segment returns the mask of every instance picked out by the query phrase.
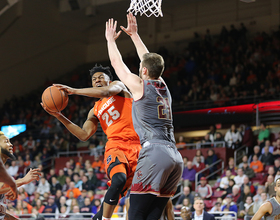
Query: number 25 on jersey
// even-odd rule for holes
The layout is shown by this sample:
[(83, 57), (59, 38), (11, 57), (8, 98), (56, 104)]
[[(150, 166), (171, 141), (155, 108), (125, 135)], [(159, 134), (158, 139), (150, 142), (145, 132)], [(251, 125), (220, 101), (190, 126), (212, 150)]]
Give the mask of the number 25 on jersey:
[(114, 106), (112, 106), (106, 111), (108, 112), (104, 112), (102, 116), (102, 120), (106, 120), (105, 121), (108, 127), (113, 123), (113, 121), (117, 120), (120, 116), (120, 113), (116, 110)]

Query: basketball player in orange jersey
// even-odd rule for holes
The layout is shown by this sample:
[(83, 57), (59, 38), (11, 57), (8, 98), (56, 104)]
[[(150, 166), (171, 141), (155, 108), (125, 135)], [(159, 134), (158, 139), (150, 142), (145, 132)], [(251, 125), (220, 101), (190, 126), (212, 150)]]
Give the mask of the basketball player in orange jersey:
[(56, 86), (69, 94), (81, 95), (100, 98), (100, 100), (96, 102), (93, 108), (89, 111), (87, 119), (84, 123), (82, 128), (73, 123), (69, 120), (60, 112), (53, 113), (41, 104), (48, 113), (56, 117), (59, 121), (63, 123), (70, 132), (82, 141), (88, 140), (97, 130), (98, 120), (100, 123), (103, 130), (107, 136), (108, 142), (106, 143), (104, 159), (106, 173), (110, 180), (109, 185), (111, 184), (104, 198), (104, 201), (100, 210), (92, 219), (110, 219), (117, 204), (120, 196), (124, 196), (130, 187), (137, 163), (137, 159), (141, 148), (139, 138), (134, 130), (131, 113), (132, 109), (132, 98), (130, 93), (121, 81), (111, 81), (112, 76), (109, 67), (95, 66), (90, 72), (92, 79), (92, 84), (93, 88), (76, 89), (63, 85), (57, 84)]

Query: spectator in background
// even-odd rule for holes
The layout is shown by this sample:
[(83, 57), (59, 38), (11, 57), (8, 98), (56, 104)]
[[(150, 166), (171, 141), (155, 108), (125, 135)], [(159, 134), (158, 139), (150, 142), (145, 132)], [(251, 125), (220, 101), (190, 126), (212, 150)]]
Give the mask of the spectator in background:
[(44, 176), (43, 175), (39, 181), (39, 183), (36, 191), (40, 193), (41, 197), (45, 192), (50, 193), (50, 184), (46, 180)]
[[(205, 160), (205, 166), (208, 167), (209, 167), (209, 172), (212, 173), (217, 170), (217, 165), (211, 166), (213, 164), (218, 160), (218, 158), (214, 151), (212, 149), (208, 149), (207, 154), (207, 156)], [(212, 179), (216, 178), (215, 177), (215, 175), (213, 175), (209, 178)]]
[(213, 143), (215, 141), (217, 132), (216, 131), (216, 126), (215, 125), (211, 125), (209, 129), (211, 130), (208, 132), (210, 141)]
[(23, 186), (26, 192), (27, 192), (29, 196), (34, 194), (34, 193), (36, 189), (36, 183), (37, 185), (36, 181), (31, 181), (31, 182), (22, 186), (22, 188)]
[(98, 180), (92, 168), (89, 168), (87, 174), (89, 183), (91, 186), (92, 187), (97, 188), (99, 183), (98, 184)]
[(95, 173), (99, 173), (103, 167), (103, 163), (102, 160), (100, 160), (99, 156), (95, 156), (94, 159), (93, 164), (92, 162), (92, 167), (95, 172)]
[(268, 197), (267, 199), (267, 193), (263, 192), (261, 194), (261, 198), (259, 199), (255, 199), (254, 202), (253, 212), (256, 213), (262, 204), (266, 201), (267, 201)]
[(76, 197), (76, 199), (81, 195), (81, 191), (77, 188), (75, 187), (75, 183), (71, 181), (69, 187), (69, 188), (66, 193), (66, 197), (70, 198), (69, 197), (69, 193), (72, 192), (73, 192), (74, 196), (75, 199)]
[(253, 132), (251, 128), (248, 124), (246, 124), (244, 134), (242, 140), (242, 146), (244, 145), (249, 147), (249, 149), (253, 148), (254, 142), (254, 137)]
[(269, 129), (266, 128), (266, 124), (262, 122), (260, 126), (260, 131), (258, 135), (258, 144), (260, 147), (264, 146), (265, 139), (266, 140), (268, 140), (270, 136), (270, 132)]
[(243, 189), (243, 192), (242, 190), (239, 199), (238, 197), (237, 204), (240, 210), (244, 210), (244, 205), (248, 196), (254, 197), (253, 196), (253, 195), (250, 191), (250, 187), (246, 185), (245, 185)]
[(197, 191), (200, 195), (202, 199), (210, 199), (213, 193), (212, 188), (208, 183), (207, 185), (207, 182), (206, 177), (201, 177), (200, 179), (200, 183), (197, 187), (196, 193)]
[(262, 149), (261, 154), (264, 154), (265, 152), (265, 151), (264, 149), (267, 145), (269, 149), (269, 151), (272, 155), (274, 151), (274, 148), (271, 144), (270, 140), (266, 140), (265, 143), (264, 147)]
[(75, 188), (77, 188), (81, 191), (82, 190), (82, 186), (83, 182), (80, 178), (78, 173), (74, 173), (73, 175), (73, 179), (75, 184)]
[(53, 168), (49, 170), (49, 174), (47, 174), (47, 179), (50, 184), (51, 184), (52, 180), (53, 175), (54, 176), (57, 177), (57, 175), (55, 173), (55, 169)]
[(83, 219), (84, 218), (82, 214), (80, 213), (80, 209), (78, 205), (74, 205), (73, 208), (72, 213), (70, 213), (70, 215), (69, 219), (73, 219), (74, 220), (79, 219)]
[(243, 165), (242, 169), (244, 174), (250, 179), (254, 177), (255, 177), (255, 173), (253, 169), (249, 167), (249, 164), (247, 163), (243, 163)]
[(280, 167), (280, 160), (279, 159), (275, 159), (274, 162), (274, 175), (277, 175), (275, 174), (279, 171)]
[(81, 191), (81, 194), (77, 199), (79, 205), (81, 208), (84, 204), (85, 198), (90, 198), (88, 197), (87, 197), (88, 191), (84, 189)]
[(242, 161), (238, 166), (238, 168), (242, 168), (244, 163), (247, 163), (248, 165), (248, 157), (249, 156), (245, 155), (242, 157)]
[(249, 179), (247, 175), (246, 177), (245, 175), (244, 182), (241, 186), (241, 189), (239, 190), (243, 191), (245, 186), (249, 186), (250, 187), (250, 191), (253, 196), (255, 193), (255, 188), (253, 184), (252, 185)]
[[(84, 203), (84, 205), (80, 208), (80, 212), (83, 213), (91, 213), (92, 207), (91, 202), (89, 198), (85, 198)], [(83, 215), (84, 218), (91, 218), (91, 215)]]
[[(228, 186), (227, 188), (223, 190), (223, 193), (221, 197), (222, 197), (223, 200), (227, 195), (231, 194), (233, 197), (234, 200), (233, 189), (233, 185), (234, 187), (235, 183), (234, 179), (230, 179), (229, 182)], [(237, 199), (236, 200), (237, 202)]]
[(66, 180), (64, 185), (62, 187), (62, 191), (65, 192), (68, 190), (69, 190), (70, 186), (71, 178), (68, 176), (66, 176), (66, 179), (64, 180)]
[(183, 136), (179, 136), (178, 143), (176, 143), (176, 145), (177, 149), (181, 149), (186, 148), (186, 142), (184, 142), (184, 137)]
[(269, 195), (269, 199), (270, 198), (275, 195), (275, 189), (274, 191), (275, 186), (274, 177), (271, 175), (269, 175), (266, 182), (265, 183), (265, 192)]
[(218, 214), (214, 214), (216, 213), (214, 212), (222, 212), (222, 208), (221, 210), (222, 205), (220, 201), (219, 203), (218, 200), (212, 208), (211, 207), (210, 213), (214, 213), (213, 215), (216, 217), (220, 217), (222, 215)]
[[(61, 196), (59, 200), (56, 204), (57, 206), (56, 210), (55, 212), (57, 217), (57, 214), (61, 213), (68, 214), (70, 211), (70, 205), (69, 207), (66, 203), (66, 198), (65, 196)], [(66, 209), (65, 211), (61, 209), (63, 208), (61, 207), (65, 207)]]
[(222, 209), (223, 212), (225, 209), (226, 208), (228, 208), (229, 212), (230, 211), (236, 212), (237, 215), (238, 210), (237, 206), (233, 201), (233, 199), (232, 194), (231, 196), (230, 194), (226, 196), (226, 204), (222, 206), (221, 210)]
[(190, 203), (193, 204), (194, 198), (192, 194), (191, 193), (190, 187), (188, 186), (184, 186), (183, 190), (183, 194), (180, 196), (175, 205), (175, 209), (178, 210), (180, 210), (183, 205), (183, 201), (185, 198), (189, 199)]
[(222, 190), (226, 190), (228, 188), (229, 184), (229, 180), (234, 178), (236, 176), (232, 175), (232, 173), (230, 169), (228, 170), (226, 170), (225, 176), (221, 178), (220, 185), (219, 183), (219, 188)]
[(66, 181), (66, 177), (63, 170), (61, 168), (58, 173), (58, 175), (57, 179), (59, 182), (62, 187), (64, 185)]
[(228, 147), (233, 149), (237, 149), (240, 145), (242, 141), (242, 137), (240, 133), (236, 128), (234, 124), (232, 125), (231, 126), (231, 127), (227, 132), (224, 139), (226, 142)]
[[(231, 170), (232, 174), (232, 175), (236, 176), (237, 174), (235, 170), (236, 170), (235, 167), (234, 162), (234, 158), (232, 157), (230, 157), (228, 161), (228, 165), (225, 170)], [(225, 172), (224, 172), (222, 176), (226, 175), (225, 174)]]
[[(274, 163), (274, 158), (273, 154), (269, 152), (269, 145), (265, 145), (267, 146), (264, 146), (263, 151), (264, 149), (264, 153), (260, 155), (262, 156), (259, 157), (259, 159), (263, 164), (263, 166), (269, 165), (273, 165)], [(265, 141), (270, 143), (270, 141), (269, 140)]]
[(201, 163), (204, 163), (205, 162), (205, 158), (204, 157), (202, 154), (201, 150), (198, 149), (196, 152), (196, 154), (194, 158), (193, 159), (192, 164), (197, 166), (196, 163), (197, 165), (197, 160), (196, 159), (198, 155), (200, 158)]
[(95, 199), (93, 202), (93, 204), (91, 212), (94, 214), (96, 214), (98, 211), (100, 207), (101, 203), (100, 199)]
[(280, 138), (277, 138), (276, 142), (276, 146), (274, 148), (273, 152), (274, 158), (276, 158), (280, 157)]
[(254, 215), (253, 206), (254, 205), (253, 201), (252, 196), (247, 196), (246, 200), (243, 207), (242, 208), (238, 213), (238, 217), (241, 218), (242, 218), (246, 215), (254, 216), (252, 215)]
[(250, 164), (250, 168), (251, 168), (253, 169), (255, 173), (259, 173), (263, 171), (263, 165), (261, 161), (257, 159), (259, 158), (257, 157), (259, 156), (255, 155), (253, 156), (253, 160)]
[(215, 142), (223, 142), (224, 140), (224, 139), (221, 133), (219, 132), (216, 133), (216, 138), (214, 140), (215, 145), (214, 143), (215, 148), (216, 147), (223, 147), (223, 144), (221, 143), (217, 143), (219, 144), (215, 143)]
[(11, 164), (11, 165), (7, 170), (8, 174), (14, 177), (17, 177), (18, 173), (18, 171), (19, 167), (16, 165), (16, 161), (12, 161)]
[(58, 219), (69, 219), (69, 214), (68, 216), (69, 212), (67, 211), (67, 207), (66, 206), (62, 206), (60, 209), (60, 213), (57, 213)]
[(246, 176), (243, 171), (242, 168), (239, 168), (237, 172), (238, 175), (234, 177), (234, 180), (237, 186), (238, 185), (240, 188), (243, 183), (244, 183), (244, 179)]
[(262, 185), (258, 185), (257, 187), (257, 191), (255, 195), (253, 196), (253, 200), (256, 204), (256, 202), (260, 202), (261, 200), (261, 195), (264, 191), (264, 186)]
[(255, 145), (253, 150), (254, 152), (249, 156), (248, 161), (249, 165), (253, 160), (253, 156), (256, 155), (257, 155), (258, 159), (260, 157), (261, 153), (261, 151), (260, 146), (256, 145), (256, 147)]
[(194, 169), (191, 161), (187, 161), (187, 165), (183, 170), (182, 177), (184, 184), (184, 186), (189, 186), (191, 187), (193, 182), (195, 181), (196, 170)]
[(201, 144), (201, 148), (208, 148), (212, 146), (212, 143), (210, 139), (209, 138), (209, 134), (207, 134), (203, 137), (205, 138), (201, 140), (202, 146)]
[(56, 176), (52, 176), (51, 180), (50, 189), (50, 193), (53, 195), (55, 195), (57, 191), (58, 190), (62, 190), (62, 186), (61, 185), (57, 180)]
[[(199, 156), (195, 156), (196, 158), (196, 163), (197, 164), (193, 165), (194, 170), (195, 168), (196, 173), (197, 173), (205, 168), (205, 164), (200, 161), (201, 159), (201, 157)], [(202, 174), (201, 172), (198, 176), (198, 180), (200, 180), (200, 179), (202, 175)]]
[(53, 213), (53, 215), (45, 215), (46, 218), (53, 218), (56, 216), (54, 215), (57, 207), (54, 201), (55, 201), (55, 196), (51, 195), (52, 196), (49, 196), (47, 205), (45, 207), (42, 213), (51, 213), (49, 214)]
[(92, 187), (88, 180), (88, 176), (84, 175), (82, 178), (82, 182), (81, 191), (84, 190), (88, 191), (89, 190), (94, 190), (95, 189), (93, 185)]

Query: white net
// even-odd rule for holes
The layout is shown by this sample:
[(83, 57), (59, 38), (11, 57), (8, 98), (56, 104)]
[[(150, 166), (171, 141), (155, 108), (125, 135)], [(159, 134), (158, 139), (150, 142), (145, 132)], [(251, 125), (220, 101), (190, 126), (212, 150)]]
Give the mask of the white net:
[(152, 16), (150, 15), (155, 15), (156, 17), (161, 16), (163, 16), (161, 9), (161, 6), (162, 0), (131, 0), (131, 3), (129, 9), (126, 11), (131, 12), (135, 15), (137, 15), (137, 13), (140, 13), (141, 17), (144, 14), (148, 17)]

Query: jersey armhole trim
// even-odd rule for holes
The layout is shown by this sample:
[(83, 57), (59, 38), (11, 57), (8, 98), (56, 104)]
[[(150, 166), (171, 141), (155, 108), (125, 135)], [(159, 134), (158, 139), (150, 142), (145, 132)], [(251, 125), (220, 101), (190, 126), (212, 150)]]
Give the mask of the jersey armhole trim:
[(138, 99), (133, 101), (136, 102), (143, 99), (145, 96), (145, 84), (146, 80), (142, 80), (143, 84), (143, 93), (142, 96)]

